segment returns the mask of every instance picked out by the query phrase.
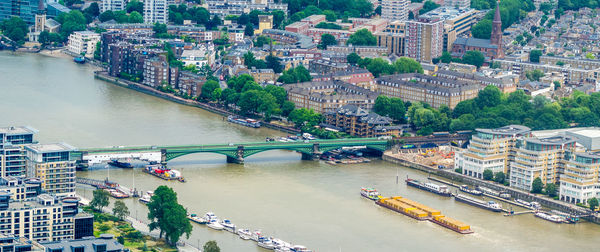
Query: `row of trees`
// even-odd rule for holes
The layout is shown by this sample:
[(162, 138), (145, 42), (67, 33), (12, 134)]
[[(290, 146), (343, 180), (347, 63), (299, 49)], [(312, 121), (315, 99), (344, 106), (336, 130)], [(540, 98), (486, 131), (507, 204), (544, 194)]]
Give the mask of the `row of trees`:
[(283, 70), (283, 66), (281, 63), (281, 59), (277, 57), (272, 55), (268, 55), (265, 59), (266, 60), (260, 60), (255, 58), (253, 53), (249, 51), (243, 56), (244, 58), (244, 64), (249, 68), (256, 67), (254, 68), (261, 69), (265, 69), (270, 68), (271, 70), (272, 68), (275, 73), (281, 73)]
[(214, 29), (218, 26), (223, 24), (223, 21), (216, 15), (211, 16), (210, 12), (206, 9), (202, 7), (195, 7), (189, 8), (184, 4), (177, 5), (169, 5), (169, 21), (182, 26), (184, 20), (190, 20), (196, 23), (205, 27), (210, 30)]
[(390, 64), (389, 62), (383, 59), (379, 58), (361, 58), (357, 53), (352, 53), (347, 56), (347, 60), (349, 64), (357, 66), (362, 68), (366, 68), (370, 72), (376, 77), (378, 77), (381, 75), (388, 75), (398, 73), (424, 73), (423, 69), (419, 62), (407, 57), (401, 57), (393, 63)]
[(305, 17), (316, 14), (321, 14), (326, 15), (329, 21), (333, 21), (337, 18), (347, 19), (349, 17), (368, 17), (373, 14), (373, 4), (366, 0), (293, 0), (283, 0), (283, 2), (288, 4), (288, 10), (291, 15), (290, 18), (293, 23)]
[(481, 67), (484, 63), (485, 62), (485, 58), (483, 54), (481, 52), (477, 51), (466, 51), (462, 58), (456, 58), (452, 57), (450, 53), (446, 51), (444, 51), (440, 57), (436, 59), (433, 59), (434, 63), (438, 63), (435, 61), (438, 61), (444, 63), (449, 63), (454, 62), (472, 65), (476, 66), (477, 68)]

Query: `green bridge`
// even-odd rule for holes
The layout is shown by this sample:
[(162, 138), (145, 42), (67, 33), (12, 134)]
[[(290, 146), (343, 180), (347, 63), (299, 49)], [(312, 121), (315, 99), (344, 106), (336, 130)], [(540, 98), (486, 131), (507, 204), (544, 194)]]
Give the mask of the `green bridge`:
[(110, 157), (119, 158), (119, 155), (127, 154), (138, 155), (145, 153), (156, 153), (160, 152), (160, 160), (164, 165), (168, 161), (184, 155), (199, 153), (215, 153), (225, 155), (228, 162), (237, 163), (243, 163), (246, 157), (262, 152), (272, 150), (288, 150), (300, 152), (303, 159), (318, 159), (322, 153), (344, 147), (356, 147), (363, 146), (369, 149), (376, 150), (382, 152), (388, 148), (388, 140), (373, 138), (353, 138), (349, 139), (317, 140), (309, 140), (293, 142), (270, 142), (248, 143), (234, 143), (215, 145), (191, 145), (169, 146), (147, 146), (98, 148), (80, 149), (73, 154), (78, 160), (84, 160), (88, 157), (102, 158), (109, 159)]

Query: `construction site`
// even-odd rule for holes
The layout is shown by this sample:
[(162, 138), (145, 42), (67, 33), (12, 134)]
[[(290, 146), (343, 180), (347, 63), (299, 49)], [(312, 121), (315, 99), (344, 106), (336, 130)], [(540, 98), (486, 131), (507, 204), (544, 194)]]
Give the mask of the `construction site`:
[(385, 154), (392, 157), (414, 163), (426, 166), (433, 168), (445, 169), (446, 168), (452, 168), (454, 165), (454, 157), (455, 153), (453, 147), (449, 146), (437, 146), (439, 147), (424, 149), (393, 149)]

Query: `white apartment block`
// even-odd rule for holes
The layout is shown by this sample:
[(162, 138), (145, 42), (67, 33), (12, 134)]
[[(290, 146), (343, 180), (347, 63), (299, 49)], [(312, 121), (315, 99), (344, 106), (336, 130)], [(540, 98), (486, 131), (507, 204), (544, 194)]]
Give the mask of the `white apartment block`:
[(443, 2), (443, 6), (454, 7), (461, 9), (464, 8), (469, 8), (471, 3), (471, 1), (469, 0), (444, 0)]
[(102, 0), (100, 8), (101, 13), (109, 10), (112, 11), (120, 11), (125, 9), (127, 4), (127, 1), (125, 0)]
[(403, 21), (408, 20), (408, 9), (409, 0), (381, 0), (381, 7), (382, 12), (381, 17), (388, 20), (393, 21), (398, 20)]
[(559, 175), (563, 172), (564, 168), (565, 153), (574, 150), (576, 142), (573, 137), (557, 135), (543, 138), (526, 138), (519, 141), (518, 146), (515, 150), (515, 156), (514, 160), (510, 165), (510, 186), (520, 189), (528, 191), (532, 190), (532, 183), (535, 178), (540, 178), (544, 184), (559, 182)]
[(560, 176), (559, 199), (573, 204), (580, 203), (587, 204), (587, 201), (592, 198), (600, 198), (600, 182), (598, 173), (600, 169), (600, 152), (586, 152), (584, 153), (573, 153), (570, 158), (566, 163), (564, 171)]
[(143, 10), (144, 23), (148, 23), (152, 24), (155, 23), (168, 24), (168, 8), (169, 2), (166, 0), (145, 0), (144, 3), (144, 12)]
[(491, 170), (494, 174), (498, 172), (508, 173), (508, 166), (511, 161), (510, 152), (519, 137), (531, 135), (528, 127), (517, 125), (510, 125), (495, 129), (476, 129), (476, 133), (472, 137), (470, 144), (466, 150), (456, 153), (455, 160), (455, 169), (462, 168), (462, 174), (482, 179), (483, 177), (483, 172), (487, 169)]
[(412, 58), (420, 62), (431, 62), (433, 59), (441, 56), (443, 51), (444, 43), (444, 21), (439, 19), (420, 19), (418, 20), (412, 20), (406, 22), (405, 56)]
[(27, 177), (36, 177), (40, 179), (42, 184), (42, 189), (48, 193), (61, 197), (75, 196), (75, 178), (76, 162), (71, 156), (71, 152), (77, 149), (64, 143), (57, 143), (53, 144), (34, 144), (26, 146), (27, 156)]
[(100, 34), (90, 31), (76, 31), (71, 34), (68, 39), (68, 44), (67, 49), (71, 52), (79, 55), (83, 55), (86, 57), (93, 57), (94, 53), (97, 44), (100, 40)]

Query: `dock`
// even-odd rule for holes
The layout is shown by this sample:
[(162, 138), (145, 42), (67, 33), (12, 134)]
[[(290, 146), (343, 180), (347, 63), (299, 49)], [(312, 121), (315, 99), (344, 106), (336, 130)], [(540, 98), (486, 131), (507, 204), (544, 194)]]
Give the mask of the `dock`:
[[(505, 216), (513, 216), (527, 214), (531, 214), (536, 212), (533, 210), (525, 210), (527, 211), (523, 211), (510, 213), (510, 211), (508, 211), (508, 212), (503, 215)], [(504, 212), (504, 209), (503, 210)]]

